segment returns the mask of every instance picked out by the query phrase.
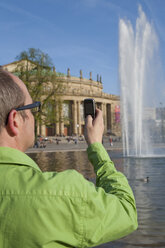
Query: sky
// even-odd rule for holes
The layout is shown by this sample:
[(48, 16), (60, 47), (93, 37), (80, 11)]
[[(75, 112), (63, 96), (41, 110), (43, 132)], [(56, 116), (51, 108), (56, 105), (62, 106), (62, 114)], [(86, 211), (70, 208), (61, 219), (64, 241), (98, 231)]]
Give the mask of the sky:
[(18, 0), (0, 0), (0, 65), (4, 65), (15, 61), (16, 56), (29, 48), (38, 48), (50, 56), (58, 72), (66, 73), (69, 67), (71, 76), (79, 77), (81, 68), (84, 78), (88, 78), (91, 71), (93, 80), (97, 80), (97, 73), (102, 77), (103, 87), (103, 91), (110, 94), (120, 95), (120, 88), (118, 72), (119, 42), (119, 19), (129, 20), (134, 28), (138, 14), (138, 6), (141, 6), (147, 17), (154, 27), (159, 40), (160, 58), (163, 68), (165, 64), (165, 17), (164, 13), (165, 7), (165, 0), (73, 0), (30, 0), (26, 1)]

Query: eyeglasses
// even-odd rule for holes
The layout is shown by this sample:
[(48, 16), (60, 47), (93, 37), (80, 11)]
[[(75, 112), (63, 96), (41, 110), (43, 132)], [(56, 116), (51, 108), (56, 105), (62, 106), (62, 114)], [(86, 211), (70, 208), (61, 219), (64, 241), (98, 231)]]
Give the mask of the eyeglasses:
[(36, 113), (40, 111), (41, 107), (41, 102), (37, 101), (31, 104), (25, 105), (21, 107), (15, 108), (16, 111), (20, 111), (28, 109), (33, 109), (31, 111), (33, 112), (31, 113)]

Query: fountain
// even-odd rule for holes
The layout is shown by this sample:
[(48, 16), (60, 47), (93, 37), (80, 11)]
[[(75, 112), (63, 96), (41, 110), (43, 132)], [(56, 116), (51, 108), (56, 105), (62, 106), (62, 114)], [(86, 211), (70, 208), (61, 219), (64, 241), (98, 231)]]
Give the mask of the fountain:
[[(136, 21), (136, 26), (134, 31), (132, 24), (127, 20), (120, 19), (119, 26), (119, 76), (121, 88), (121, 110), (122, 116), (123, 150), (125, 156), (134, 156), (138, 157), (149, 156), (153, 156), (154, 152), (152, 144), (154, 142), (153, 131), (153, 127), (156, 127), (156, 109), (154, 100), (157, 80), (155, 76), (156, 60), (155, 62), (158, 52), (158, 39), (153, 26), (147, 19), (145, 14), (139, 5), (139, 16)], [(159, 131), (154, 131), (155, 135)], [(160, 122), (159, 124), (159, 130), (160, 128)]]

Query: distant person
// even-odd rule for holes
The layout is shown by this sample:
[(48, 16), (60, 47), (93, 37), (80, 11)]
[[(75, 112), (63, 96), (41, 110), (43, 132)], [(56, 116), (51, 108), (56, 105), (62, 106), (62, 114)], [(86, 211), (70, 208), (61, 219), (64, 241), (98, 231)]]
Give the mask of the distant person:
[(68, 170), (61, 172), (42, 172), (36, 163), (29, 157), (24, 152), (34, 144), (34, 126), (33, 107), (40, 107), (39, 102), (33, 103), (28, 91), (24, 84), (19, 78), (0, 69), (0, 196), (0, 247), (5, 248), (34, 248), (42, 247), (46, 248), (79, 247), (90, 247), (121, 238), (122, 237), (129, 234), (137, 228), (137, 215), (134, 196), (125, 176), (116, 170), (106, 151), (101, 143), (104, 130), (102, 112), (97, 109), (96, 118), (93, 122), (91, 115), (86, 118), (86, 140), (88, 144), (87, 153), (96, 173), (96, 186), (84, 178), (81, 174), (74, 170)]
[(113, 146), (113, 140), (110, 136), (110, 146)]
[(34, 148), (39, 148), (40, 146), (40, 142), (38, 138), (37, 138), (36, 142), (35, 140)]

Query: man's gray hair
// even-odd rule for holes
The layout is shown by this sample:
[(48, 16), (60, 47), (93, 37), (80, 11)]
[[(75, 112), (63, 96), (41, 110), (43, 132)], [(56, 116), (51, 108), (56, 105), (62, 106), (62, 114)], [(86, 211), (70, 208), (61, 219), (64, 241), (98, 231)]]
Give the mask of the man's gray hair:
[(6, 124), (7, 119), (9, 114), (11, 110), (24, 105), (25, 100), (25, 96), (22, 90), (14, 81), (8, 72), (6, 71), (0, 66), (0, 133), (2, 129)]

